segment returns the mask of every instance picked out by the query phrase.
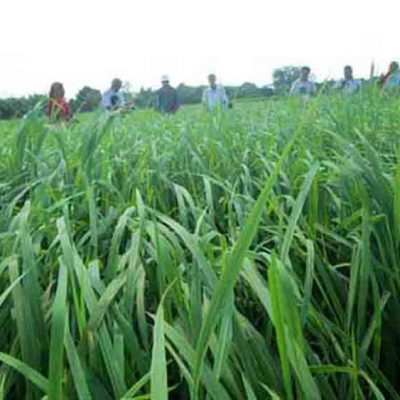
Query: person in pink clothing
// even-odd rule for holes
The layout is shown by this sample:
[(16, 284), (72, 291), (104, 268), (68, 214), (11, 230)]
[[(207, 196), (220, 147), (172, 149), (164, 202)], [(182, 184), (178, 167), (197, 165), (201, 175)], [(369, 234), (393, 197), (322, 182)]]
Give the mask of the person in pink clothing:
[(51, 86), (49, 94), (49, 98), (47, 106), (47, 114), (49, 118), (53, 121), (67, 121), (71, 120), (73, 114), (71, 108), (69, 104), (65, 99), (65, 91), (62, 83), (58, 82), (54, 82)]

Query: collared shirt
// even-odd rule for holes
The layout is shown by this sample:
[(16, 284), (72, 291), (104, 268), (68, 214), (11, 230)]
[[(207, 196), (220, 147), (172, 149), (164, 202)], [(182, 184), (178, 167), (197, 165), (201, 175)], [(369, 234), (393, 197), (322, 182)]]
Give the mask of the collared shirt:
[(308, 81), (302, 81), (301, 79), (297, 79), (293, 84), (290, 91), (291, 94), (304, 95), (311, 95), (316, 93), (316, 86), (314, 82)]
[(156, 109), (164, 113), (174, 113), (179, 107), (178, 99), (177, 90), (170, 86), (166, 86), (168, 87), (163, 87), (157, 91), (156, 102)]
[(229, 101), (225, 89), (222, 85), (218, 85), (214, 88), (208, 87), (203, 92), (202, 98), (202, 102), (209, 110), (213, 110), (216, 107), (227, 108)]
[(351, 94), (356, 92), (360, 89), (361, 85), (360, 81), (356, 79), (352, 79), (344, 80), (346, 79), (341, 79), (335, 84), (334, 88), (342, 91), (347, 94)]
[(399, 88), (400, 86), (400, 70), (389, 75), (386, 79), (383, 87), (385, 88), (383, 89), (390, 89)]
[(102, 106), (107, 109), (110, 109), (116, 107), (120, 107), (124, 105), (124, 99), (123, 95), (120, 91), (116, 92), (114, 92), (114, 91), (110, 89), (103, 93), (102, 98)]

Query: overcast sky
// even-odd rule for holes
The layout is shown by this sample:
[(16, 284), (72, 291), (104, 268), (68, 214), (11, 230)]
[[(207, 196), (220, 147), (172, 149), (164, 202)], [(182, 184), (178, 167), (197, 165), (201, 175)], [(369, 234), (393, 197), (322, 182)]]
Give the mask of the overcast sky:
[(85, 84), (103, 90), (109, 86), (109, 82), (114, 76), (130, 82), (133, 89), (158, 86), (161, 74), (169, 74), (172, 83), (203, 84), (209, 72), (215, 72), (224, 84), (236, 84), (251, 81), (260, 85), (270, 83), (273, 69), (278, 66), (309, 64), (319, 80), (341, 76), (343, 64), (353, 64), (356, 76), (368, 76), (371, 63), (374, 59), (380, 73), (392, 59), (400, 59), (399, 24), (400, 0), (392, 0), (160, 0), (0, 0), (0, 96), (45, 93), (53, 80), (64, 82), (68, 98), (72, 96)]

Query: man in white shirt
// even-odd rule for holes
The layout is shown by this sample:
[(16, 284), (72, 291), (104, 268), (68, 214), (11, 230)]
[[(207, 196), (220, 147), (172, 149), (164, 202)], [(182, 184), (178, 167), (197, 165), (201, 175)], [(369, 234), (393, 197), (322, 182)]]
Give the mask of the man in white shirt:
[(216, 108), (220, 109), (224, 109), (228, 107), (229, 101), (225, 89), (222, 85), (218, 85), (215, 74), (208, 75), (209, 87), (203, 91), (202, 100), (203, 105), (209, 110), (211, 111)]
[(309, 67), (305, 66), (301, 68), (301, 75), (299, 79), (294, 82), (289, 93), (302, 96), (310, 96), (316, 93), (316, 87), (315, 83), (310, 81), (309, 77), (311, 70)]
[(356, 92), (360, 89), (361, 85), (359, 80), (354, 79), (353, 75), (353, 71), (351, 66), (347, 65), (344, 69), (344, 79), (339, 80), (335, 85), (334, 88), (335, 89), (339, 90), (346, 94), (352, 94)]
[(120, 91), (122, 84), (121, 80), (116, 78), (112, 82), (110, 89), (103, 93), (102, 100), (102, 106), (106, 109), (112, 111), (120, 108), (124, 106), (124, 99), (123, 95)]

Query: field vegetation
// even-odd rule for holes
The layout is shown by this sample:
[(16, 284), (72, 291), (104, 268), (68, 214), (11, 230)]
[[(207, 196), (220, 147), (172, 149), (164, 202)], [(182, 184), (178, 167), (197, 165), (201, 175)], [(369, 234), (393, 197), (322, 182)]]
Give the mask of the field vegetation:
[(183, 108), (173, 117), (159, 115), (150, 110), (110, 114), (96, 112), (71, 125), (48, 125), (39, 109), (30, 111), (22, 120), (0, 123), (0, 400), (73, 399), (85, 400), (144, 399), (241, 400), (398, 399), (400, 362), (400, 162), (400, 101), (368, 89), (354, 96), (321, 96), (306, 102), (292, 98), (237, 104), (225, 113), (208, 114), (196, 106)]

